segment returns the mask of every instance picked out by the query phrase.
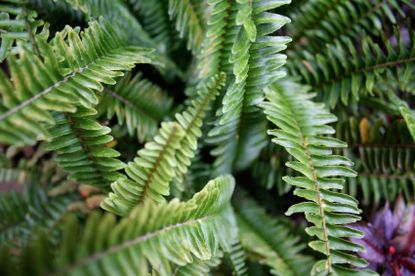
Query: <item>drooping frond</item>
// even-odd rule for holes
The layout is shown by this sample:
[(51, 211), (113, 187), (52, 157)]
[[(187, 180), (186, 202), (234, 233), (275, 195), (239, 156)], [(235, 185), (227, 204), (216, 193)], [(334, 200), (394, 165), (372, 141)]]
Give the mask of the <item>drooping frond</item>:
[(234, 204), (241, 243), (242, 246), (252, 258), (258, 259), (260, 263), (270, 267), (270, 272), (274, 275), (288, 276), (291, 275), (307, 275), (311, 268), (310, 262), (312, 258), (302, 254), (300, 251), (304, 249), (304, 245), (300, 243), (298, 238), (287, 234), (291, 230), (283, 224), (280, 220), (272, 218), (266, 214), (264, 210), (252, 200), (244, 196), (238, 196)]
[(239, 169), (248, 166), (252, 160), (256, 158), (266, 141), (265, 128), (265, 120), (256, 105), (263, 97), (263, 88), (285, 74), (277, 69), (284, 64), (286, 57), (279, 53), (290, 40), (288, 37), (270, 36), (276, 31), (289, 22), (288, 18), (267, 11), (288, 3), (290, 1), (265, 1), (261, 0), (253, 1), (240, 0), (236, 6), (238, 11), (235, 21), (238, 27), (237, 38), (233, 46), (230, 61), (233, 67), (233, 80), (228, 87), (222, 102), (222, 106), (217, 124), (210, 132), (210, 142), (218, 146), (211, 152), (217, 158), (214, 165), (217, 175), (231, 171), (234, 165)]
[[(365, 35), (363, 37), (361, 46), (356, 48), (349, 39), (345, 39), (333, 45), (329, 45), (321, 54), (313, 55), (305, 54), (305, 59), (298, 59), (293, 62), (288, 63), (289, 73), (293, 76), (301, 76), (304, 82), (310, 85), (321, 94), (321, 98), (333, 108), (340, 101), (346, 105), (352, 100), (357, 101), (364, 95), (373, 95), (374, 89), (377, 85), (384, 86), (387, 82), (389, 86), (398, 83), (409, 83), (414, 71), (415, 51), (415, 34), (410, 30), (408, 42), (403, 41), (400, 37), (399, 31), (395, 30), (396, 46), (393, 46), (389, 39), (384, 38), (384, 47), (380, 47), (379, 43), (375, 43), (372, 39)], [(386, 48), (385, 52), (382, 48)]]
[(292, 16), (293, 23), (289, 27), (293, 34), (293, 44), (298, 49), (297, 53), (302, 51), (305, 44), (308, 51), (321, 53), (324, 48), (325, 44), (331, 44), (343, 37), (347, 37), (355, 42), (361, 33), (365, 31), (371, 34), (379, 35), (388, 23), (396, 24), (397, 20), (395, 15), (400, 14), (403, 18), (405, 15), (404, 9), (404, 4), (411, 5), (409, 0), (376, 0), (372, 1), (360, 0), (353, 1), (343, 0), (324, 0), (322, 1), (310, 1), (302, 6), (300, 10)]
[(0, 196), (0, 243), (15, 248), (20, 248), (25, 246), (30, 239), (34, 231), (42, 228), (48, 231), (65, 215), (67, 205), (76, 197), (72, 194), (57, 196), (49, 196), (47, 189), (38, 184), (32, 183), (25, 183), (23, 193), (15, 192), (2, 193)]
[[(197, 12), (197, 7), (195, 7), (193, 1), (189, 0), (169, 0), (169, 12), (170, 18), (174, 20), (176, 28), (182, 38), (186, 36), (187, 44), (187, 48), (191, 50), (193, 53), (197, 53), (201, 46), (203, 39), (203, 35), (204, 35), (202, 19), (198, 16), (200, 16)], [(202, 2), (202, 0), (198, 0), (198, 2)]]
[(206, 113), (211, 107), (210, 103), (216, 98), (226, 81), (226, 76), (223, 72), (214, 76), (205, 83), (204, 86), (199, 89), (197, 96), (191, 103), (187, 109), (181, 113), (176, 115), (176, 122), (181, 125), (185, 133), (176, 152), (177, 164), (177, 170), (175, 174), (175, 180), (176, 184), (180, 184), (183, 182), (183, 178), (186, 174), (193, 158), (198, 147), (198, 140), (202, 135), (202, 126)]
[(370, 274), (370, 272), (361, 270), (357, 271), (347, 265), (355, 267), (366, 267), (368, 262), (357, 257), (352, 253), (364, 250), (363, 246), (347, 241), (348, 237), (361, 237), (362, 233), (344, 225), (360, 220), (357, 200), (350, 196), (334, 190), (343, 189), (344, 177), (355, 177), (357, 173), (348, 167), (353, 164), (350, 160), (342, 156), (332, 154), (332, 148), (340, 148), (348, 146), (343, 141), (327, 136), (334, 133), (334, 129), (326, 124), (336, 121), (336, 117), (328, 112), (322, 104), (317, 104), (309, 100), (316, 95), (308, 92), (306, 88), (288, 80), (280, 85), (275, 84), (265, 90), (267, 101), (261, 104), (269, 120), (279, 128), (268, 132), (274, 136), (273, 142), (284, 147), (296, 160), (285, 164), (302, 176), (284, 177), (285, 181), (296, 187), (293, 193), (307, 200), (290, 207), (286, 214), (290, 215), (295, 213), (304, 212), (307, 220), (314, 225), (307, 228), (306, 232), (318, 239), (309, 243), (310, 247), (325, 255), (325, 259), (317, 262), (313, 267), (312, 274), (320, 275), (330, 273), (354, 275), (361, 275)]
[(170, 110), (172, 103), (172, 98), (164, 91), (160, 87), (146, 79), (142, 78), (142, 74), (138, 73), (133, 78), (130, 74), (119, 80), (115, 86), (104, 88), (104, 95), (99, 104), (101, 110), (107, 113), (107, 118), (111, 119), (115, 114), (119, 125), (125, 125), (130, 135), (137, 137), (139, 141), (148, 141), (155, 135), (158, 129), (159, 122), (161, 122)]
[(117, 151), (106, 146), (114, 138), (108, 133), (112, 132), (110, 128), (100, 125), (94, 118), (96, 111), (93, 109), (87, 109), (79, 107), (76, 113), (58, 113), (54, 115), (55, 125), (48, 130), (53, 140), (47, 145), (47, 149), (58, 153), (56, 160), (61, 167), (70, 173), (69, 178), (82, 183), (97, 186), (105, 189), (109, 189), (109, 184), (123, 177), (118, 171), (124, 168), (124, 163), (117, 159), (121, 154)]
[(30, 48), (39, 55), (39, 50), (36, 46), (34, 36), (37, 28), (43, 24), (41, 20), (36, 20), (36, 13), (28, 9), (26, 5), (27, 4), (25, 0), (4, 0), (0, 5), (0, 63), (4, 60), (14, 45), (16, 41), (28, 42), (26, 46)]
[[(196, 260), (210, 260), (218, 255), (220, 250), (227, 250), (230, 246), (229, 241), (233, 240), (236, 234), (234, 217), (230, 204), (230, 200), (234, 187), (233, 177), (225, 176), (209, 182), (204, 189), (187, 202), (180, 202), (176, 200), (156, 206), (150, 202), (138, 207), (127, 217), (117, 223), (114, 215), (110, 214), (102, 215), (96, 212), (89, 216), (85, 228), (80, 231), (76, 218), (68, 218), (63, 228), (63, 236), (62, 243), (58, 248), (55, 260), (43, 259), (44, 255), (36, 254), (29, 259), (22, 260), (31, 263), (36, 262), (39, 274), (65, 275), (97, 273), (103, 275), (107, 275), (119, 272), (134, 275), (147, 275), (150, 268), (161, 275), (173, 275), (172, 264), (183, 266)], [(39, 244), (32, 252), (41, 252), (43, 247)], [(23, 262), (20, 268), (32, 269)], [(28, 272), (23, 270), (22, 274)]]
[(103, 90), (102, 84), (115, 84), (114, 78), (121, 75), (121, 71), (131, 69), (135, 63), (150, 63), (153, 58), (152, 54), (153, 50), (131, 46), (128, 46), (126, 38), (122, 33), (116, 31), (110, 24), (103, 22), (92, 22), (89, 28), (79, 34), (79, 28), (73, 29), (68, 26), (61, 32), (57, 33), (51, 41), (47, 43), (48, 33), (45, 28), (43, 34), (36, 37), (43, 60), (36, 56), (30, 51), (21, 51), (18, 57), (11, 56), (8, 60), (11, 77), (11, 82), (4, 72), (0, 69), (0, 142), (8, 144), (24, 144), (33, 143), (35, 139), (47, 137), (47, 133), (40, 122), (53, 123), (53, 119), (47, 111), (51, 110), (65, 112), (74, 112), (77, 105), (88, 107), (99, 102), (94, 92)]
[(177, 163), (175, 154), (184, 135), (184, 130), (178, 123), (162, 123), (159, 133), (155, 136), (154, 140), (145, 144), (144, 148), (137, 152), (137, 156), (134, 161), (129, 163), (125, 170), (129, 178), (120, 179), (111, 185), (112, 191), (106, 199), (101, 204), (102, 208), (118, 215), (125, 216), (136, 206), (148, 201), (155, 203), (160, 203), (165, 201), (164, 196), (169, 195), (169, 185), (175, 175)]

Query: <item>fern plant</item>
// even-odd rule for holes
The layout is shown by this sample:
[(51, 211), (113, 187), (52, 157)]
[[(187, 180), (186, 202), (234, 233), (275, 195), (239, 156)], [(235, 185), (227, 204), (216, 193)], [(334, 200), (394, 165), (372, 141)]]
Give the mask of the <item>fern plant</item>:
[(388, 241), (393, 248), (376, 248), (377, 260), (394, 260), (385, 272), (380, 265), (374, 266), (364, 222), (383, 204), (412, 205), (415, 189), (415, 84), (414, 3), (405, 0), (264, 0), (2, 0), (0, 8), (0, 275), (377, 275), (389, 275), (391, 270), (415, 275), (409, 250), (403, 259), (395, 254), (400, 242)]

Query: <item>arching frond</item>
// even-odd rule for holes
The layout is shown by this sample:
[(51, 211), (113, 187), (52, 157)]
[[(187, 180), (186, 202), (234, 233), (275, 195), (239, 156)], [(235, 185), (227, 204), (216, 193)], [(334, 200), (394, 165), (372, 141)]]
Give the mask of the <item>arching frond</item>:
[(288, 64), (289, 72), (292, 76), (301, 76), (304, 82), (308, 84), (321, 93), (321, 97), (333, 108), (340, 101), (346, 105), (352, 100), (357, 102), (363, 95), (373, 95), (374, 89), (377, 85), (383, 86), (387, 83), (392, 86), (395, 83), (409, 83), (414, 71), (415, 51), (415, 36), (412, 30), (409, 34), (409, 41), (405, 42), (400, 39), (399, 31), (396, 29), (395, 36), (397, 45), (393, 46), (390, 40), (384, 38), (384, 47), (387, 51), (382, 50), (379, 44), (374, 42), (366, 35), (363, 36), (362, 42), (360, 47), (356, 48), (350, 40), (346, 39), (333, 45), (329, 45), (322, 54), (313, 55), (305, 54), (305, 58)]
[[(80, 231), (76, 218), (68, 218), (63, 228), (63, 240), (56, 253), (56, 257), (53, 261), (40, 254), (31, 256), (31, 259), (23, 259), (22, 274), (27, 273), (24, 269), (32, 269), (26, 264), (36, 262), (39, 274), (67, 275), (72, 274), (88, 274), (93, 272), (106, 275), (121, 272), (128, 274), (146, 275), (151, 268), (161, 275), (172, 275), (172, 264), (183, 266), (196, 260), (210, 260), (219, 254), (219, 250), (227, 250), (230, 246), (229, 241), (233, 240), (236, 236), (234, 216), (230, 204), (230, 200), (234, 187), (233, 177), (225, 176), (209, 182), (204, 189), (187, 202), (180, 202), (176, 200), (156, 206), (150, 202), (138, 207), (127, 217), (117, 223), (115, 215), (110, 214), (102, 215), (96, 212), (89, 216), (84, 229)], [(32, 252), (42, 252), (42, 245), (38, 244)]]
[(239, 170), (249, 165), (251, 161), (257, 157), (266, 139), (265, 131), (266, 127), (264, 118), (260, 124), (262, 114), (256, 106), (263, 96), (262, 89), (285, 74), (277, 69), (285, 63), (285, 55), (279, 54), (290, 40), (288, 37), (270, 36), (276, 31), (289, 22), (288, 18), (267, 11), (288, 3), (288, 1), (240, 1), (236, 5), (238, 12), (235, 20), (238, 27), (237, 38), (233, 46), (230, 61), (233, 67), (233, 80), (229, 86), (223, 99), (222, 106), (216, 126), (210, 133), (210, 142), (218, 146), (211, 153), (217, 158), (214, 165), (217, 175), (230, 172), (235, 164)]
[(112, 129), (100, 125), (94, 118), (96, 111), (93, 109), (87, 109), (79, 107), (76, 113), (59, 113), (54, 115), (55, 125), (48, 130), (53, 140), (47, 145), (47, 149), (58, 153), (56, 160), (61, 167), (70, 173), (69, 178), (81, 183), (98, 186), (104, 189), (108, 189), (111, 182), (123, 177), (118, 171), (124, 168), (124, 163), (115, 158), (120, 156), (119, 152), (106, 146), (110, 142), (114, 139), (109, 134)]
[(163, 90), (157, 85), (142, 77), (142, 74), (138, 73), (133, 78), (131, 74), (119, 80), (115, 86), (104, 88), (104, 95), (99, 104), (100, 109), (107, 114), (107, 118), (111, 119), (115, 114), (119, 125), (125, 125), (130, 135), (137, 137), (141, 142), (150, 140), (157, 132), (159, 124), (169, 112), (172, 105), (172, 98)]
[(302, 50), (305, 44), (309, 52), (321, 52), (326, 44), (332, 44), (342, 38), (346, 37), (356, 42), (360, 34), (365, 31), (371, 34), (378, 35), (385, 29), (384, 25), (397, 23), (396, 14), (399, 14), (405, 18), (404, 4), (413, 5), (407, 0), (376, 0), (372, 1), (360, 0), (353, 1), (343, 0), (324, 0), (322, 1), (309, 1), (300, 8), (298, 12), (294, 14), (292, 18), (293, 22), (289, 27), (292, 31), (293, 35), (293, 45)]
[(244, 196), (236, 197), (234, 206), (236, 214), (240, 240), (242, 246), (252, 258), (259, 259), (259, 262), (269, 267), (272, 274), (284, 276), (293, 275), (304, 275), (308, 274), (311, 268), (310, 262), (312, 261), (312, 258), (302, 254), (301, 251), (304, 247), (295, 236), (289, 235), (290, 229), (277, 219), (272, 218), (266, 214), (264, 210), (252, 200)]
[(302, 175), (290, 178), (285, 176), (284, 180), (295, 187), (294, 194), (308, 200), (290, 207), (286, 214), (290, 215), (295, 213), (304, 212), (307, 220), (315, 225), (306, 229), (308, 234), (318, 239), (309, 243), (310, 247), (325, 255), (325, 259), (317, 262), (313, 267), (312, 274), (318, 275), (330, 273), (357, 275), (372, 274), (368, 271), (354, 271), (353, 267), (367, 267), (367, 262), (352, 254), (365, 249), (359, 245), (348, 241), (347, 237), (361, 237), (362, 233), (344, 225), (360, 220), (357, 200), (348, 195), (333, 190), (343, 189), (344, 177), (356, 177), (356, 172), (349, 168), (353, 163), (343, 156), (331, 154), (331, 148), (340, 148), (348, 146), (343, 142), (328, 136), (334, 133), (334, 129), (326, 124), (336, 121), (336, 117), (328, 112), (322, 104), (317, 104), (311, 101), (315, 94), (308, 93), (307, 89), (288, 80), (280, 85), (276, 84), (266, 89), (266, 97), (268, 101), (261, 104), (264, 109), (268, 119), (279, 128), (268, 132), (274, 136), (274, 142), (284, 147), (296, 159), (285, 164)]
[(165, 201), (164, 196), (169, 195), (169, 185), (175, 175), (177, 163), (175, 154), (184, 135), (184, 130), (178, 123), (162, 123), (159, 133), (155, 136), (154, 141), (146, 143), (144, 148), (137, 152), (137, 156), (134, 161), (129, 163), (125, 170), (129, 178), (120, 179), (111, 185), (112, 191), (105, 200), (101, 204), (102, 208), (118, 215), (125, 216), (136, 206), (148, 201), (155, 203), (160, 203)]
[(40, 122), (53, 123), (53, 119), (47, 111), (51, 110), (65, 112), (74, 112), (77, 105), (88, 107), (97, 104), (98, 100), (94, 92), (103, 90), (102, 84), (115, 84), (114, 78), (123, 74), (119, 71), (131, 69), (135, 63), (150, 63), (153, 59), (152, 50), (143, 48), (128, 46), (126, 38), (122, 33), (116, 32), (114, 28), (105, 22), (93, 22), (88, 29), (79, 34), (79, 28), (73, 29), (68, 26), (61, 32), (57, 33), (51, 41), (47, 43), (48, 33), (46, 28), (42, 35), (36, 37), (43, 60), (36, 56), (30, 51), (22, 51), (18, 57), (10, 57), (8, 61), (11, 77), (11, 82), (4, 72), (0, 70), (0, 91), (1, 95), (0, 110), (0, 142), (5, 143), (22, 144), (33, 143), (35, 139), (47, 137), (47, 133)]
[[(193, 1), (189, 0), (169, 0), (169, 12), (170, 18), (174, 20), (177, 31), (180, 33), (180, 37), (186, 37), (187, 43), (187, 48), (193, 51), (193, 53), (197, 53), (199, 50), (203, 40), (203, 25), (202, 20), (197, 12), (197, 7), (195, 7)], [(202, 0), (197, 1), (202, 2)]]

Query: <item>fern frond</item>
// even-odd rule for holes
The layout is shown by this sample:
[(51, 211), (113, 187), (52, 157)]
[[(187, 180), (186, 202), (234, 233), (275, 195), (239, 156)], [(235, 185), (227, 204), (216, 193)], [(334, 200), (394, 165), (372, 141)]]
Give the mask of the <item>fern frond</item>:
[[(93, 271), (102, 275), (107, 275), (119, 272), (135, 275), (147, 275), (150, 267), (161, 275), (172, 275), (172, 263), (181, 266), (191, 263), (195, 260), (211, 260), (222, 250), (230, 248), (229, 241), (233, 240), (236, 236), (234, 215), (230, 206), (230, 200), (234, 187), (233, 177), (225, 176), (209, 182), (204, 189), (187, 202), (180, 202), (176, 200), (156, 206), (150, 202), (138, 207), (127, 217), (117, 223), (115, 215), (94, 213), (89, 217), (83, 230), (79, 231), (77, 220), (73, 217), (64, 224), (62, 244), (58, 248), (54, 261), (41, 259), (42, 255), (31, 256), (30, 262), (36, 261), (38, 268), (43, 268), (40, 274), (66, 275), (71, 274), (89, 274)], [(31, 269), (31, 266), (26, 266), (22, 263), (21, 268)]]
[(130, 135), (137, 137), (140, 142), (147, 141), (154, 137), (158, 129), (159, 122), (162, 121), (169, 111), (172, 105), (172, 98), (168, 96), (166, 92), (156, 85), (146, 79), (142, 78), (142, 74), (138, 73), (134, 77), (127, 75), (116, 83), (113, 87), (104, 88), (105, 95), (101, 100), (99, 105), (100, 109), (107, 114), (107, 118), (112, 119), (115, 113), (119, 125), (125, 125)]
[(226, 81), (226, 76), (223, 72), (214, 76), (207, 81), (203, 87), (199, 89), (197, 97), (194, 99), (186, 110), (180, 114), (176, 114), (176, 120), (181, 126), (185, 132), (184, 137), (181, 141), (179, 147), (176, 152), (177, 164), (177, 170), (175, 174), (175, 180), (176, 184), (181, 184), (183, 181), (183, 177), (185, 176), (197, 149), (198, 145), (198, 140), (202, 135), (202, 131), (201, 129), (206, 113), (211, 107), (210, 103), (216, 98)]
[(248, 275), (247, 272), (246, 259), (246, 255), (244, 249), (243, 249), (239, 240), (237, 240), (232, 246), (230, 250), (226, 253), (227, 256), (230, 260), (232, 267), (233, 271), (233, 275), (238, 276)]
[(38, 184), (27, 182), (22, 193), (16, 192), (2, 193), (0, 196), (0, 243), (15, 248), (23, 248), (28, 242), (36, 229), (42, 228), (48, 231), (60, 220), (61, 220), (66, 212), (66, 206), (77, 197), (73, 194), (67, 194), (59, 196), (48, 196), (47, 189)]
[(184, 266), (179, 266), (175, 269), (173, 274), (171, 275), (178, 276), (192, 276), (196, 275), (201, 276), (207, 276), (211, 275), (211, 269), (218, 266), (220, 264), (220, 260), (223, 254), (220, 251), (219, 254), (207, 261), (203, 261), (198, 259), (194, 259), (193, 262), (188, 264)]
[(211, 137), (210, 142), (218, 146), (211, 153), (217, 158), (214, 165), (218, 175), (230, 172), (235, 164), (238, 170), (249, 165), (251, 161), (255, 159), (265, 144), (266, 137), (265, 132), (265, 121), (263, 117), (261, 122), (262, 112), (255, 106), (263, 97), (263, 88), (285, 74), (277, 69), (284, 64), (286, 59), (285, 55), (279, 54), (290, 40), (288, 37), (269, 36), (290, 21), (288, 18), (267, 11), (288, 3), (290, 1), (244, 1), (240, 0), (237, 5), (238, 12), (235, 20), (239, 29), (236, 42), (233, 46), (230, 61), (232, 63), (234, 79), (229, 86), (223, 99), (219, 119), (215, 128), (209, 133)]
[(383, 38), (385, 51), (381, 49), (380, 45), (366, 35), (363, 36), (362, 42), (360, 47), (356, 48), (350, 40), (346, 39), (333, 45), (328, 45), (323, 54), (311, 55), (305, 53), (305, 59), (295, 61), (288, 64), (290, 75), (295, 76), (301, 76), (304, 82), (310, 85), (321, 94), (321, 98), (333, 108), (340, 101), (347, 106), (350, 100), (357, 101), (364, 95), (373, 95), (374, 89), (377, 85), (400, 83), (408, 83), (414, 71), (415, 51), (415, 33), (410, 30), (409, 39), (407, 43), (400, 39), (399, 32), (397, 29), (395, 32), (397, 46), (394, 47), (386, 37)]
[(406, 102), (398, 98), (393, 92), (389, 90), (388, 96), (391, 101), (396, 107), (400, 112), (405, 121), (409, 131), (412, 137), (414, 142), (415, 142), (415, 112), (412, 110), (410, 108)]
[(26, 42), (26, 47), (30, 47), (36, 54), (39, 54), (39, 50), (36, 46), (34, 37), (37, 29), (44, 23), (40, 20), (36, 20), (37, 15), (36, 12), (29, 10), (27, 6), (27, 2), (24, 0), (4, 0), (0, 6), (0, 62), (2, 62), (8, 55), (17, 41)]
[(404, 4), (411, 5), (409, 0), (375, 0), (370, 2), (365, 0), (348, 1), (346, 0), (325, 0), (321, 1), (310, 1), (302, 6), (300, 11), (293, 15), (293, 23), (289, 26), (293, 33), (293, 45), (302, 50), (305, 43), (309, 52), (321, 52), (326, 44), (331, 44), (342, 38), (347, 37), (355, 42), (363, 30), (369, 34), (379, 35), (386, 24), (396, 24), (397, 20), (395, 15), (398, 14), (405, 18)]
[(384, 114), (379, 119), (372, 113), (370, 119), (364, 117), (359, 120), (355, 117), (347, 117), (337, 123), (336, 130), (336, 137), (349, 142), (348, 148), (341, 151), (341, 152), (355, 162), (355, 168), (359, 173), (358, 179), (348, 179), (345, 191), (353, 196), (358, 195), (362, 195), (363, 199), (361, 203), (365, 205), (373, 203), (378, 206), (382, 200), (394, 201), (401, 192), (409, 199), (413, 196), (415, 189), (414, 183), (415, 171), (415, 145), (404, 121), (400, 119), (389, 122), (384, 119)]
[(318, 237), (316, 241), (310, 242), (309, 246), (327, 257), (313, 266), (312, 274), (322, 274), (333, 273), (353, 275), (371, 274), (369, 271), (357, 271), (343, 265), (351, 265), (355, 267), (366, 267), (368, 262), (357, 257), (351, 253), (365, 250), (360, 245), (350, 242), (345, 238), (354, 237), (361, 237), (362, 233), (342, 225), (361, 220), (358, 215), (361, 211), (357, 205), (357, 200), (350, 196), (330, 189), (343, 189), (344, 177), (355, 177), (357, 173), (348, 167), (352, 165), (350, 160), (342, 156), (331, 154), (331, 148), (339, 148), (347, 146), (344, 142), (328, 136), (334, 133), (334, 129), (326, 124), (336, 121), (336, 117), (325, 110), (323, 105), (314, 103), (310, 100), (315, 95), (308, 93), (307, 88), (288, 81), (280, 85), (276, 84), (266, 89), (266, 97), (268, 101), (261, 104), (269, 120), (279, 128), (268, 132), (275, 137), (272, 141), (284, 147), (296, 160), (285, 164), (303, 176), (285, 177), (284, 180), (295, 187), (294, 194), (306, 199), (308, 201), (292, 205), (285, 214), (290, 215), (295, 213), (304, 212), (307, 220), (315, 225), (306, 229), (309, 235)]
[(134, 161), (129, 163), (125, 169), (129, 178), (120, 179), (111, 185), (112, 191), (106, 199), (101, 204), (102, 208), (118, 215), (124, 216), (128, 214), (135, 206), (140, 205), (146, 201), (150, 201), (154, 203), (160, 203), (165, 201), (164, 196), (169, 195), (169, 185), (175, 175), (177, 163), (175, 154), (185, 133), (182, 127), (176, 123), (162, 123), (159, 133), (155, 136), (154, 141), (146, 143), (144, 148), (137, 152), (137, 156)]
[[(191, 50), (194, 54), (198, 52), (202, 43), (204, 33), (203, 28), (202, 21), (197, 12), (197, 8), (196, 8), (191, 0), (169, 0), (169, 8), (168, 10), (170, 18), (175, 21), (176, 28), (179, 33), (181, 38), (186, 37), (187, 43), (187, 49)], [(202, 0), (197, 0), (200, 2)]]
[(47, 131), (51, 134), (52, 141), (46, 146), (46, 150), (55, 151), (58, 153), (56, 160), (61, 167), (70, 173), (69, 178), (81, 183), (98, 186), (104, 189), (108, 188), (110, 183), (115, 181), (124, 176), (118, 172), (124, 167), (124, 163), (115, 158), (120, 156), (119, 152), (106, 146), (106, 144), (112, 141), (113, 137), (109, 135), (111, 129), (103, 126), (94, 120), (94, 116), (97, 112), (93, 109), (87, 109), (79, 107), (76, 113), (72, 114), (68, 113), (57, 113), (54, 118), (56, 124)]
[(299, 241), (299, 239), (291, 235), (286, 235), (291, 231), (280, 220), (272, 218), (266, 214), (264, 210), (252, 200), (244, 196), (240, 196), (235, 200), (234, 204), (241, 243), (242, 246), (252, 258), (259, 259), (259, 262), (270, 267), (272, 274), (284, 276), (293, 275), (304, 275), (308, 274), (311, 268), (310, 264), (312, 258), (302, 254), (301, 251), (305, 248)]
[(174, 27), (170, 24), (169, 16), (167, 11), (168, 7), (168, 0), (129, 0), (128, 2), (132, 8), (134, 12), (139, 18), (142, 25), (144, 29), (157, 44), (158, 45), (164, 45), (158, 47), (164, 52), (170, 52), (177, 46)]
[(57, 33), (51, 42), (47, 42), (48, 33), (46, 28), (41, 36), (37, 35), (37, 43), (44, 59), (42, 60), (29, 51), (22, 51), (19, 57), (10, 57), (8, 61), (12, 82), (8, 79), (4, 72), (0, 70), (0, 91), (1, 95), (0, 110), (0, 142), (8, 144), (22, 144), (33, 143), (35, 139), (47, 137), (47, 133), (40, 122), (53, 123), (53, 119), (47, 111), (51, 110), (65, 112), (74, 112), (77, 105), (88, 107), (97, 104), (98, 100), (94, 92), (103, 90), (102, 84), (115, 84), (114, 78), (121, 75), (121, 71), (131, 69), (135, 63), (150, 63), (153, 59), (152, 50), (138, 47), (128, 46), (126, 38), (106, 22), (93, 22), (88, 29), (79, 34), (79, 28), (73, 29), (68, 26), (61, 32)]
[(237, 10), (235, 1), (219, 0), (208, 0), (207, 3), (210, 10), (202, 46), (198, 60), (198, 80), (205, 80), (221, 72), (225, 72), (228, 76), (232, 72), (231, 65), (229, 62), (229, 58), (231, 54), (232, 47), (235, 41), (238, 29), (236, 25), (236, 16)]

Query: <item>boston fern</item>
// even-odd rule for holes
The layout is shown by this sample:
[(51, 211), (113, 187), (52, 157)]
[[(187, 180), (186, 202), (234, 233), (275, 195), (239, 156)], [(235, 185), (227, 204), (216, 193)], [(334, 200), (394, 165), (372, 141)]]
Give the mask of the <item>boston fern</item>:
[[(404, 206), (413, 206), (415, 187), (415, 34), (412, 29), (415, 16), (415, 6), (411, 0), (214, 0), (213, 0), (0, 0), (0, 275), (345, 275), (415, 275), (413, 212)], [(376, 215), (380, 207), (398, 205), (392, 216), (390, 211)], [(372, 224), (364, 223), (375, 214)], [(385, 224), (393, 220), (394, 228)]]

